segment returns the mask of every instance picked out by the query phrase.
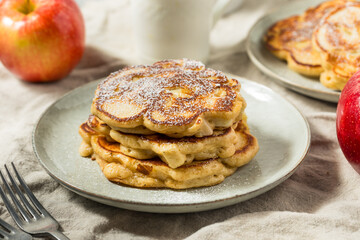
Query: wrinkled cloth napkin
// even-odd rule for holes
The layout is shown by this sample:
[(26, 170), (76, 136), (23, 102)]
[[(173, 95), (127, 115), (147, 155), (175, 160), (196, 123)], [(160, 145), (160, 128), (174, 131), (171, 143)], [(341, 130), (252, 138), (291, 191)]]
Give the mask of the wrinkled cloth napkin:
[[(87, 38), (87, 46), (83, 59), (69, 76), (58, 82), (47, 84), (31, 84), (19, 81), (0, 64), (0, 99), (1, 105), (0, 126), (0, 140), (1, 164), (14, 162), (36, 196), (60, 223), (65, 234), (72, 239), (210, 239), (360, 239), (360, 177), (346, 161), (338, 145), (335, 129), (335, 118), (336, 104), (320, 101), (298, 94), (279, 85), (263, 74), (250, 62), (245, 50), (245, 39), (248, 31), (254, 22), (270, 9), (291, 2), (283, 0), (246, 0), (240, 9), (225, 16), (218, 22), (211, 34), (212, 53), (208, 66), (243, 77), (265, 85), (280, 94), (298, 108), (308, 120), (311, 130), (311, 146), (308, 154), (300, 166), (291, 177), (273, 189), (257, 197), (241, 203), (220, 209), (197, 213), (177, 214), (155, 214), (130, 211), (101, 204), (82, 197), (66, 189), (50, 177), (40, 165), (33, 154), (31, 135), (35, 124), (42, 113), (48, 106), (67, 92), (79, 86), (102, 77), (131, 63), (134, 52), (132, 44), (129, 4), (129, 0), (81, 1), (81, 8), (86, 22)], [(1, 200), (0, 203), (0, 217), (10, 223), (14, 223)]]

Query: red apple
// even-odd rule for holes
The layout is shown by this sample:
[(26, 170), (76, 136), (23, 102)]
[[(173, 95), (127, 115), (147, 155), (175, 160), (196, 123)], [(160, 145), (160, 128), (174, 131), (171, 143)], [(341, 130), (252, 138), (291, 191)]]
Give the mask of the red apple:
[(76, 3), (72, 0), (2, 0), (0, 3), (0, 60), (7, 69), (23, 80), (33, 82), (46, 82), (58, 80), (67, 76), (80, 60), (84, 52), (85, 32), (84, 21), (81, 13)]
[(342, 91), (340, 97), (337, 108), (336, 129), (337, 133), (337, 137), (341, 148), (346, 158), (350, 163), (355, 170), (360, 174), (360, 70), (349, 79), (349, 80)]

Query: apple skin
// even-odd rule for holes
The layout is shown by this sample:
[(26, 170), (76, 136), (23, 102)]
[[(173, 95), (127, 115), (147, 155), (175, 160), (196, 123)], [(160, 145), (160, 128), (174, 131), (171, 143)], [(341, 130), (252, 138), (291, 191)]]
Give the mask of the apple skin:
[(360, 174), (360, 70), (351, 77), (345, 86), (341, 93), (337, 108), (336, 115), (336, 126), (337, 136), (339, 143), (340, 147), (346, 158), (355, 170)]
[(30, 82), (47, 82), (59, 80), (67, 76), (78, 63), (83, 55), (85, 43), (85, 29), (83, 17), (76, 3), (72, 0), (1, 0), (0, 5), (0, 60), (7, 69), (21, 79)]

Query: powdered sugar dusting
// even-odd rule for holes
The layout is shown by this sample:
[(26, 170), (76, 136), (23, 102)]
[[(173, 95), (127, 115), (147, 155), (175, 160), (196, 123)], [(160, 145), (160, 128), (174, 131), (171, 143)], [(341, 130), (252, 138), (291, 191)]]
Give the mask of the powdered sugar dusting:
[(332, 1), (324, 2), (315, 7), (307, 9), (302, 15), (294, 16), (291, 17), (278, 22), (274, 25), (273, 29), (280, 32), (280, 40), (285, 47), (293, 47), (294, 42), (303, 42), (308, 41), (310, 46), (313, 32), (318, 25), (318, 24), (322, 22), (327, 15), (339, 7), (343, 6), (347, 7), (354, 3), (350, 0), (349, 2), (340, 0), (338, 1)]
[[(143, 114), (154, 122), (162, 122), (166, 120), (166, 124), (181, 124), (206, 111), (230, 111), (233, 103), (238, 95), (239, 85), (237, 81), (233, 79), (228, 79), (222, 72), (207, 68), (201, 62), (185, 59), (178, 60), (167, 60), (158, 62), (150, 66), (137, 66), (129, 67), (117, 72), (113, 73), (99, 85), (96, 93), (95, 100), (97, 108), (100, 109), (106, 104), (111, 104), (117, 101), (128, 103), (139, 106), (143, 109), (146, 109)], [(213, 98), (215, 104), (211, 107), (204, 107), (208, 98)], [(224, 93), (219, 96), (219, 92)]]

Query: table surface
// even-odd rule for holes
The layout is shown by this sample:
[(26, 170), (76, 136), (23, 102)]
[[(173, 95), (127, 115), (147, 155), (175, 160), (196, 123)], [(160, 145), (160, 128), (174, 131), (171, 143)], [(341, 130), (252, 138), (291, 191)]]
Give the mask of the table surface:
[[(312, 137), (310, 150), (304, 161), (292, 176), (275, 188), (253, 199), (224, 208), (205, 212), (181, 214), (155, 214), (138, 212), (111, 207), (86, 199), (64, 188), (51, 178), (40, 165), (34, 156), (31, 141), (32, 130), (40, 116), (50, 104), (72, 89), (105, 76), (118, 69), (133, 62), (134, 50), (132, 44), (129, 4), (129, 0), (113, 1), (81, 1), (81, 7), (86, 23), (86, 49), (82, 60), (69, 76), (57, 82), (48, 84), (31, 84), (18, 80), (0, 64), (0, 98), (2, 113), (0, 117), (0, 150), (2, 154), (1, 163), (14, 162), (37, 197), (60, 223), (65, 234), (72, 239), (232, 239), (240, 238), (249, 239), (360, 239), (360, 177), (351, 167), (345, 159), (338, 145), (335, 129), (335, 118), (336, 104), (313, 99), (284, 88), (259, 71), (251, 62), (246, 53), (245, 46), (246, 35), (256, 20), (271, 9), (290, 2), (285, 0), (246, 0), (239, 9), (224, 16), (216, 25), (211, 34), (211, 56), (207, 65), (212, 68), (237, 75), (267, 86), (280, 94), (299, 109), (309, 122)], [(14, 223), (0, 200), (0, 217), (10, 223)]]

